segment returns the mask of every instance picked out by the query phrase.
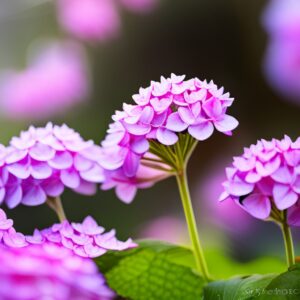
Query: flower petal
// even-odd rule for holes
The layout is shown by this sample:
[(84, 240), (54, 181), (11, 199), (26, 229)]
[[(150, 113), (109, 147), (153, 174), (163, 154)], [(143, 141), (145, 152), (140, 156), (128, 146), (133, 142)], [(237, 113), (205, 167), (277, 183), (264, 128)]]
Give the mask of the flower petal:
[(264, 219), (268, 218), (271, 212), (271, 204), (270, 199), (266, 196), (259, 194), (251, 194), (242, 201), (242, 207), (250, 214), (256, 218), (260, 219)]
[(170, 114), (167, 120), (166, 127), (168, 129), (172, 131), (179, 132), (181, 132), (187, 129), (188, 125), (189, 124), (184, 123), (180, 117), (179, 113), (177, 112)]
[(279, 210), (284, 210), (291, 207), (292, 206), (296, 203), (298, 199), (298, 195), (290, 188), (290, 186), (282, 184), (275, 184), (273, 190), (273, 195), (276, 206)]
[(178, 140), (178, 136), (173, 132), (167, 129), (163, 128), (158, 128), (156, 136), (158, 141), (164, 145), (174, 145)]
[(211, 136), (214, 130), (214, 128), (211, 122), (204, 122), (197, 125), (193, 125), (189, 126), (188, 131), (194, 138), (200, 141), (206, 140), (207, 139)]

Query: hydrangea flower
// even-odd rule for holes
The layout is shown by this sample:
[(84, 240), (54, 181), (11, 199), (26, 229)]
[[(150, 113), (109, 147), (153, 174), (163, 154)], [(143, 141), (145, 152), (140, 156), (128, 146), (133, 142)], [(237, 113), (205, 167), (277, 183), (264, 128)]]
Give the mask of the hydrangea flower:
[(2, 74), (2, 79), (0, 83), (0, 102), (2, 113), (6, 116), (13, 119), (44, 119), (65, 112), (76, 104), (81, 102), (87, 98), (89, 91), (87, 63), (84, 50), (80, 45), (73, 42), (53, 42), (44, 45), (38, 49), (29, 65), (25, 70), (19, 71), (8, 71)]
[(33, 235), (26, 237), (27, 242), (31, 244), (39, 244), (47, 242), (56, 244), (71, 250), (76, 254), (82, 257), (98, 257), (104, 254), (109, 250), (113, 250), (120, 251), (132, 248), (138, 246), (130, 239), (124, 242), (118, 241), (115, 235), (116, 233), (114, 229), (106, 233), (104, 228), (99, 226), (92, 217), (87, 216), (82, 223), (69, 223), (67, 220), (59, 224), (55, 224), (49, 228), (39, 231), (40, 230), (35, 230)]
[(0, 211), (0, 245), (2, 246), (4, 245), (13, 248), (19, 248), (24, 247), (29, 243), (27, 243), (24, 235), (20, 233), (16, 232), (16, 231), (13, 226), (13, 220), (7, 218), (6, 214), (5, 213), (1, 208)]
[(256, 144), (244, 149), (243, 155), (234, 158), (233, 165), (226, 169), (227, 179), (224, 183), (224, 191), (219, 200), (231, 199), (235, 200), (240, 206), (253, 216), (260, 219), (265, 219), (271, 216), (273, 210), (280, 211), (288, 210), (289, 223), (293, 225), (300, 225), (299, 203), (300, 185), (300, 141), (299, 137), (294, 143), (287, 135), (281, 140), (272, 139), (271, 141), (261, 140)]
[(79, 134), (65, 125), (59, 126), (48, 123), (46, 127), (36, 128), (32, 126), (26, 131), (21, 132), (20, 136), (12, 138), (9, 147), (2, 151), (6, 151), (1, 168), (1, 172), (5, 174), (4, 184), (5, 194), (2, 200), (11, 208), (15, 207), (20, 203), (31, 206), (42, 204), (50, 197), (54, 198), (60, 196), (66, 187), (70, 188), (80, 193), (87, 194), (93, 194), (96, 190), (96, 183), (103, 181), (103, 171), (97, 160), (98, 154), (100, 147), (94, 144), (91, 140), (87, 141), (83, 140)]
[(59, 22), (64, 30), (77, 38), (87, 41), (104, 41), (113, 37), (119, 32), (120, 22), (120, 18), (116, 7), (114, 1), (108, 0), (57, 0), (58, 18)]
[(0, 245), (0, 298), (3, 300), (18, 300), (41, 299), (64, 300), (74, 299), (99, 300), (108, 300), (114, 298), (114, 293), (105, 284), (104, 277), (99, 273), (96, 265), (92, 260), (75, 255), (69, 250), (54, 244), (45, 243), (40, 245), (32, 245), (22, 248), (11, 248)]
[[(172, 171), (168, 163), (159, 158), (162, 149), (150, 150), (150, 143), (153, 147), (153, 141), (163, 146), (174, 146), (178, 141), (179, 135), (184, 136), (188, 149), (190, 141), (203, 141), (210, 137), (215, 129), (225, 134), (230, 135), (233, 129), (237, 127), (238, 121), (226, 113), (233, 100), (228, 93), (223, 94), (223, 88), (218, 89), (213, 82), (202, 81), (197, 78), (185, 80), (185, 76), (177, 76), (172, 74), (170, 78), (161, 77), (161, 82), (152, 81), (149, 87), (140, 89), (139, 94), (133, 95), (134, 104), (123, 104), (123, 111), (117, 111), (113, 117), (113, 123), (109, 126), (108, 133), (102, 144), (102, 155), (99, 161), (106, 172), (103, 186), (105, 189), (115, 187), (118, 195), (123, 201), (128, 202), (132, 201), (137, 188), (151, 185), (158, 180), (168, 177)], [(160, 173), (144, 181), (144, 169), (141, 170), (141, 165), (154, 169)]]
[(278, 0), (271, 0), (263, 15), (263, 24), (269, 35), (269, 41), (266, 52), (264, 62), (264, 68), (266, 76), (272, 87), (280, 92), (285, 97), (287, 97), (299, 103), (300, 95), (300, 11), (300, 2), (296, 0), (288, 0), (284, 1)]

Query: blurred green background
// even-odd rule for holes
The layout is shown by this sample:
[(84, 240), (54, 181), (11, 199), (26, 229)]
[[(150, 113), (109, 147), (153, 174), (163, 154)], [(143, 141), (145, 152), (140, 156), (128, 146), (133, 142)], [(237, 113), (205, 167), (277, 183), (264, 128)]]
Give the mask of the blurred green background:
[[(161, 75), (168, 76), (172, 72), (202, 79), (213, 79), (218, 86), (224, 86), (236, 100), (229, 112), (239, 120), (240, 124), (232, 138), (216, 133), (208, 140), (200, 144), (192, 158), (189, 171), (192, 193), (202, 234), (207, 245), (219, 244), (240, 259), (245, 260), (264, 254), (284, 255), (280, 234), (275, 225), (255, 220), (252, 230), (239, 234), (226, 233), (218, 226), (204, 224), (204, 221), (214, 217), (206, 214), (199, 209), (201, 201), (206, 201), (199, 194), (199, 186), (213, 166), (219, 161), (229, 163), (233, 155), (239, 155), (244, 147), (256, 142), (260, 138), (280, 138), (287, 133), (294, 139), (298, 136), (300, 107), (275, 94), (268, 85), (262, 73), (261, 65), (267, 41), (267, 37), (261, 26), (261, 13), (267, 2), (263, 1), (217, 0), (160, 0), (158, 7), (150, 13), (140, 15), (122, 11), (122, 32), (118, 39), (95, 45), (87, 45), (92, 73), (92, 91), (90, 99), (67, 114), (51, 121), (59, 124), (66, 123), (81, 133), (85, 139), (93, 139), (97, 144), (102, 140), (113, 112), (121, 107), (123, 101), (130, 102), (132, 94), (136, 93), (140, 86), (147, 87), (151, 80), (158, 80)], [(120, 238), (139, 237), (143, 225), (153, 219), (166, 215), (174, 215), (182, 218), (181, 205), (174, 179), (170, 179), (155, 185), (152, 189), (140, 190), (132, 205), (127, 205), (118, 200), (113, 191), (104, 192), (100, 190), (94, 197), (85, 197), (68, 190), (63, 196), (63, 202), (69, 219), (79, 221), (89, 214), (93, 216), (106, 228), (116, 228)], [(23, 68), (26, 64), (27, 48), (34, 39), (44, 37), (65, 38), (56, 21), (55, 10), (52, 1), (40, 1), (0, 0), (0, 68)], [(17, 229), (25, 233), (31, 233), (35, 227), (44, 228), (56, 221), (55, 214), (45, 205), (37, 207), (27, 207), (21, 206), (6, 213), (14, 219)], [(3, 144), (7, 143), (12, 136), (27, 128), (29, 124), (44, 125), (48, 120), (37, 123), (33, 121), (18, 122), (0, 118), (0, 139)], [(224, 173), (224, 164), (220, 164), (219, 172)]]

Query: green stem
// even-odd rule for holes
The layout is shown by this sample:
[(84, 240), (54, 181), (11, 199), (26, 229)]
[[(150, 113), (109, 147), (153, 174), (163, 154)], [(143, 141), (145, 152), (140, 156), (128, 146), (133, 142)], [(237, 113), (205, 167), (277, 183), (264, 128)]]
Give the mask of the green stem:
[(67, 219), (64, 211), (62, 203), (60, 197), (50, 198), (50, 196), (47, 200), (47, 204), (55, 211), (57, 215), (59, 220), (61, 223)]
[(188, 186), (186, 172), (185, 167), (182, 172), (178, 172), (176, 176), (177, 182), (179, 189), (181, 198), (188, 227), (190, 238), (192, 242), (193, 248), (194, 253), (197, 265), (197, 269), (201, 272), (205, 280), (208, 282), (210, 279), (202, 247), (201, 246), (199, 237), (195, 218), (193, 209), (190, 195)]
[(288, 224), (285, 221), (280, 224), (284, 240), (285, 245), (285, 249), (287, 261), (288, 268), (295, 264), (295, 257), (294, 253), (293, 240), (291, 230)]

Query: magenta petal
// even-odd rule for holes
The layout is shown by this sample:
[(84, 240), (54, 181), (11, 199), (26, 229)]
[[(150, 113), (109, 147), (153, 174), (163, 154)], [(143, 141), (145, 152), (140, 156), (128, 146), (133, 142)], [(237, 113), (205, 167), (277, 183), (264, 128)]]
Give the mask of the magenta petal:
[(78, 193), (85, 195), (94, 195), (96, 192), (97, 188), (95, 183), (89, 182), (82, 180), (81, 179), (80, 184), (76, 189), (73, 189)]
[(55, 150), (52, 148), (50, 146), (39, 143), (38, 143), (31, 147), (29, 151), (29, 155), (34, 159), (40, 161), (47, 161), (53, 158), (55, 154)]
[(12, 150), (5, 159), (6, 163), (9, 164), (15, 163), (19, 161), (24, 159), (27, 155), (28, 154), (28, 150)]
[(36, 186), (32, 185), (26, 192), (23, 197), (22, 202), (24, 205), (33, 206), (42, 204), (45, 202), (46, 202), (47, 197), (44, 191), (40, 186)]
[(31, 169), (31, 174), (33, 178), (38, 179), (45, 179), (49, 178), (52, 174), (52, 170), (47, 163), (43, 162), (32, 162)]
[(254, 194), (250, 195), (242, 201), (242, 207), (250, 214), (255, 217), (259, 219), (265, 219), (269, 217), (271, 210), (271, 204), (270, 199), (266, 196), (259, 194)]
[(214, 120), (214, 124), (217, 130), (221, 132), (226, 132), (231, 131), (237, 127), (239, 123), (234, 117), (227, 115), (223, 115), (222, 118), (215, 121)]
[(227, 188), (228, 193), (235, 196), (243, 196), (248, 194), (252, 192), (254, 188), (254, 184), (252, 184), (239, 180), (235, 180), (230, 182)]
[(73, 163), (73, 159), (72, 155), (68, 152), (64, 151), (57, 151), (55, 155), (48, 163), (51, 167), (59, 170), (66, 169), (70, 168), (71, 167)]
[(285, 183), (287, 184), (292, 182), (293, 178), (292, 174), (290, 170), (287, 166), (282, 166), (278, 168), (271, 176), (272, 179), (279, 183)]
[(158, 128), (156, 136), (158, 141), (163, 144), (168, 146), (169, 145), (174, 145), (178, 140), (178, 136), (173, 132), (167, 129), (163, 128)]
[(144, 138), (138, 138), (133, 141), (131, 145), (131, 150), (138, 154), (143, 154), (149, 150), (149, 142)]
[(0, 188), (0, 203), (1, 205), (4, 199), (5, 198), (6, 192), (5, 188)]
[(288, 165), (294, 167), (298, 165), (299, 165), (300, 161), (300, 151), (298, 150), (293, 150), (291, 151), (287, 151), (283, 153), (285, 159)]
[(95, 163), (93, 167), (88, 170), (80, 172), (80, 177), (86, 181), (97, 183), (99, 183), (103, 182), (105, 178), (104, 174), (104, 170), (99, 165)]
[(5, 201), (7, 205), (10, 209), (14, 208), (21, 203), (22, 199), (22, 195), (23, 195), (22, 189), (20, 186), (16, 186), (9, 189), (7, 189), (5, 199)]
[(131, 177), (133, 177), (137, 172), (139, 165), (140, 160), (140, 156), (131, 151), (129, 151), (126, 157), (123, 165), (123, 169), (126, 176)]
[(178, 108), (178, 112), (180, 116), (180, 117), (184, 123), (191, 125), (192, 124), (195, 122), (195, 117), (190, 109), (186, 107), (180, 107)]
[(291, 190), (290, 186), (281, 184), (275, 184), (273, 190), (273, 195), (276, 206), (279, 210), (284, 210), (292, 206), (296, 203), (298, 199), (298, 195), (294, 192)]
[(64, 190), (64, 186), (60, 180), (58, 179), (60, 178), (49, 178), (49, 179), (44, 181), (42, 184), (44, 190), (47, 195), (48, 196), (52, 197), (56, 197), (60, 196), (63, 192)]
[(137, 187), (135, 185), (127, 184), (119, 184), (116, 188), (116, 193), (119, 199), (125, 203), (129, 204), (130, 203), (132, 202), (135, 196), (137, 191)]
[(157, 113), (161, 113), (168, 109), (168, 108), (171, 104), (172, 103), (172, 99), (170, 98), (164, 98), (162, 99), (154, 98), (150, 100), (150, 102), (153, 108)]
[(27, 179), (30, 175), (31, 174), (29, 165), (25, 162), (20, 162), (9, 165), (8, 164), (7, 168), (10, 173), (14, 175), (18, 178), (23, 179)]
[(19, 248), (23, 247), (27, 245), (26, 239), (24, 235), (20, 233), (14, 232), (9, 233), (5, 232), (3, 238), (4, 244), (8, 246), (9, 247), (15, 248)]
[(93, 164), (93, 160), (92, 162), (91, 160), (86, 158), (79, 154), (76, 154), (74, 158), (74, 167), (79, 171), (85, 171), (91, 168)]
[(288, 209), (288, 224), (291, 226), (300, 226), (300, 207), (299, 205), (295, 205)]
[(77, 171), (76, 171), (72, 169), (67, 169), (69, 170), (62, 170), (61, 173), (60, 178), (64, 185), (70, 188), (74, 189), (78, 187), (80, 183), (80, 177)]
[(280, 166), (281, 162), (281, 160), (279, 156), (276, 156), (276, 157), (269, 161), (264, 164), (262, 162), (258, 161), (256, 163), (256, 170), (258, 174), (264, 177), (269, 176), (275, 172)]
[(187, 129), (188, 125), (189, 124), (184, 123), (180, 117), (178, 112), (177, 112), (170, 114), (167, 120), (166, 127), (168, 129), (172, 131), (179, 132), (181, 132)]
[(139, 136), (141, 135), (145, 135), (150, 132), (151, 128), (151, 126), (147, 124), (132, 124), (124, 123), (124, 125), (128, 132), (131, 134)]
[(211, 122), (204, 122), (197, 125), (193, 125), (189, 126), (188, 131), (194, 138), (200, 141), (206, 140), (207, 139), (211, 136), (214, 130), (214, 128)]

